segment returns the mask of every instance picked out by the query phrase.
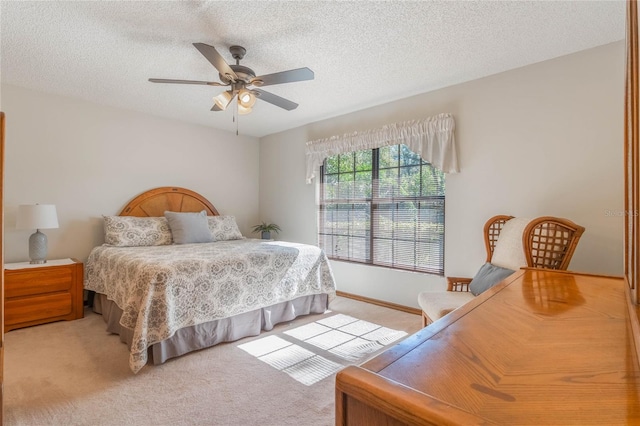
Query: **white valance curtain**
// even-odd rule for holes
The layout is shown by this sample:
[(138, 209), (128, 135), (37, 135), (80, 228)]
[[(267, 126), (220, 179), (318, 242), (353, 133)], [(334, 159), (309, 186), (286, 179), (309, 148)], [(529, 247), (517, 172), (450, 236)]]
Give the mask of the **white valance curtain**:
[(455, 173), (459, 171), (458, 166), (454, 134), (455, 124), (453, 116), (447, 113), (443, 113), (423, 120), (417, 120), (387, 125), (377, 129), (359, 132), (312, 141), (306, 143), (307, 170), (306, 177), (307, 183), (311, 183), (326, 158), (338, 154), (368, 149), (373, 149), (391, 145), (403, 144), (408, 146), (412, 151), (420, 155), (423, 160), (428, 162), (445, 173)]

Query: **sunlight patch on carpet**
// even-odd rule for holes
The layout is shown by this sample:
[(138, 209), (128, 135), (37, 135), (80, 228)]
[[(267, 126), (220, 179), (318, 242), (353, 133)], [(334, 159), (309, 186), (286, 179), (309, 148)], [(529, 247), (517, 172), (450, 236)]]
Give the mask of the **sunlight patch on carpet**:
[(333, 328), (338, 328), (345, 325), (359, 320), (347, 315), (342, 314), (338, 314), (333, 316), (317, 321), (317, 323)]
[(282, 348), (292, 345), (292, 343), (285, 340), (274, 335), (272, 335), (264, 338), (255, 340), (245, 344), (239, 346), (239, 347), (255, 357), (259, 357), (276, 351)]
[(382, 345), (387, 345), (407, 335), (407, 333), (402, 331), (395, 330), (384, 327), (381, 327), (373, 331), (363, 335), (362, 338), (373, 341), (376, 341)]
[[(387, 345), (407, 335), (406, 332), (391, 329), (343, 314), (337, 314), (284, 332), (282, 336), (292, 340), (291, 341), (272, 335), (239, 345), (239, 348), (280, 371), (284, 372), (297, 381), (309, 386), (334, 374), (350, 363), (356, 363)], [(337, 362), (327, 358), (332, 358), (343, 361)]]
[(333, 329), (327, 332), (311, 338), (304, 341), (321, 349), (328, 350), (351, 340), (355, 337), (347, 333), (344, 333), (338, 330)]
[(266, 355), (259, 357), (260, 360), (279, 370), (283, 370), (317, 355), (295, 344), (291, 344), (286, 347)]
[(381, 326), (376, 324), (365, 321), (359, 320), (358, 321), (350, 323), (339, 328), (341, 331), (352, 334), (358, 336), (371, 332), (374, 330), (381, 328)]
[(313, 322), (308, 324), (289, 331), (283, 333), (297, 339), (303, 341), (332, 330), (333, 329), (317, 323), (317, 322)]
[(356, 338), (338, 346), (333, 348), (328, 351), (350, 362), (355, 362), (367, 355), (383, 348), (384, 346), (375, 341), (371, 341), (360, 338)]
[(336, 363), (321, 356), (317, 355), (304, 361), (303, 361), (288, 368), (283, 371), (299, 382), (304, 384), (310, 386), (319, 381), (336, 373), (344, 367), (343, 365)]

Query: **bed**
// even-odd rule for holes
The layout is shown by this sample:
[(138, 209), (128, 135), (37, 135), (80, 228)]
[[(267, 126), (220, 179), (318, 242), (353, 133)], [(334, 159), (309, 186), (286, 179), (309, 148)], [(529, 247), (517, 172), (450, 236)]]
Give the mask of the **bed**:
[[(171, 358), (226, 342), (257, 335), (263, 330), (270, 330), (278, 323), (291, 320), (298, 316), (324, 312), (335, 293), (335, 282), (326, 256), (322, 250), (311, 245), (242, 238), (232, 216), (220, 216), (214, 206), (202, 196), (186, 188), (164, 187), (145, 192), (129, 202), (118, 216), (105, 218), (105, 244), (92, 249), (85, 266), (85, 289), (96, 293), (93, 302), (94, 311), (102, 314), (109, 332), (117, 334), (130, 347), (129, 366), (135, 374), (149, 362), (160, 364)], [(177, 232), (173, 227), (173, 242), (166, 234), (168, 228), (163, 217), (165, 211), (194, 214), (204, 211), (214, 242), (176, 244)]]

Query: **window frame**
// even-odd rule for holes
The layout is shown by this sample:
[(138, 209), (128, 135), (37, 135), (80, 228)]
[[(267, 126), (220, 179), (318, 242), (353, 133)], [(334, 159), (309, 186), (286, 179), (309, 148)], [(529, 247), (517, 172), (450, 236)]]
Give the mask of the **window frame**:
[[(446, 199), (445, 182), (442, 183), (442, 195), (396, 196), (380, 196), (379, 179), (381, 170), (396, 170), (400, 178), (402, 170), (420, 166), (420, 195), (423, 191), (423, 176), (425, 168), (430, 167), (437, 170), (433, 165), (419, 157), (420, 161), (416, 164), (402, 164), (400, 157), (401, 144), (395, 144), (398, 148), (398, 165), (381, 168), (380, 161), (380, 148), (361, 151), (371, 151), (371, 192), (369, 197), (355, 198), (337, 198), (325, 199), (325, 187), (327, 176), (333, 175), (338, 177), (351, 174), (355, 183), (357, 170), (356, 165), (357, 151), (347, 152), (331, 156), (350, 155), (354, 156), (351, 171), (341, 172), (340, 167), (341, 162), (338, 158), (338, 171), (326, 173), (327, 160), (331, 157), (325, 159), (320, 169), (319, 184), (318, 233), (319, 245), (323, 246), (323, 239), (327, 236), (340, 236), (334, 232), (325, 229), (326, 204), (353, 204), (368, 203), (369, 220), (368, 233), (369, 252), (366, 260), (355, 259), (348, 253), (344, 256), (327, 253), (329, 259), (352, 263), (363, 264), (401, 270), (444, 276), (445, 248), (445, 221)], [(408, 266), (396, 263), (395, 253), (392, 257), (392, 263), (375, 261), (376, 248), (374, 243), (376, 239), (383, 239), (378, 235), (381, 230), (377, 223), (379, 218), (376, 212), (381, 206), (394, 205), (404, 201), (414, 202), (418, 204), (425, 202), (430, 203), (436, 202), (442, 204), (441, 213), (442, 221), (437, 223), (442, 225), (442, 237), (438, 240), (440, 247), (440, 262), (434, 269), (433, 265), (425, 266), (417, 265), (415, 259), (415, 249), (413, 266)], [(388, 238), (389, 240), (411, 242), (415, 245), (418, 240), (414, 229), (414, 238), (410, 240), (394, 237)], [(350, 233), (346, 236), (350, 239), (358, 236)], [(394, 210), (398, 210), (397, 206)]]

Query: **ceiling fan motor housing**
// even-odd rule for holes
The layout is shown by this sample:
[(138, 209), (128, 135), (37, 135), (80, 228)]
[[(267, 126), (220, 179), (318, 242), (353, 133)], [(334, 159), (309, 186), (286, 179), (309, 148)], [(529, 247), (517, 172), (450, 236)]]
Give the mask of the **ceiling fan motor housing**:
[[(235, 72), (239, 79), (245, 82), (245, 83), (249, 83), (256, 76), (253, 70), (245, 66), (239, 65), (229, 65), (230, 68)], [(219, 73), (220, 80), (226, 84), (228, 84), (233, 81), (226, 76)]]

